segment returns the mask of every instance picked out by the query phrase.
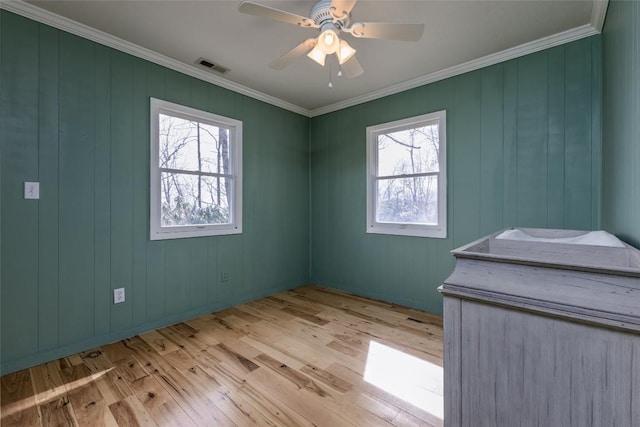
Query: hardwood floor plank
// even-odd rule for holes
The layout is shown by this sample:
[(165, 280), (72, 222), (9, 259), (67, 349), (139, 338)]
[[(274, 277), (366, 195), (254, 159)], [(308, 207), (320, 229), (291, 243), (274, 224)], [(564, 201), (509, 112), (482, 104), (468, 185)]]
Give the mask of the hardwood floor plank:
[(354, 424), (349, 422), (342, 417), (332, 411), (327, 410), (310, 396), (301, 393), (299, 389), (284, 382), (286, 380), (280, 380), (276, 373), (270, 373), (265, 369), (260, 369), (251, 373), (248, 377), (247, 382), (251, 384), (263, 394), (273, 396), (280, 400), (285, 402), (295, 411), (305, 418), (311, 423), (318, 426), (353, 426)]
[[(133, 394), (127, 383), (121, 370), (118, 364), (114, 364), (102, 350), (99, 348), (86, 352), (79, 353), (83, 363), (89, 370), (93, 376), (101, 376), (95, 381), (101, 393), (107, 402), (107, 405), (125, 398)], [(130, 371), (135, 368), (135, 364), (131, 361), (125, 366), (128, 375), (134, 375)]]
[(131, 389), (134, 391), (135, 395), (147, 411), (153, 411), (153, 409), (172, 400), (169, 395), (159, 382), (154, 376), (148, 375), (150, 376), (143, 377), (136, 380), (130, 384)]
[[(79, 425), (86, 426), (117, 426), (116, 422), (108, 408), (105, 400), (95, 382), (91, 381), (80, 386), (70, 388), (68, 393), (69, 401), (73, 407), (74, 413)], [(83, 378), (90, 378), (89, 369), (84, 365), (79, 365), (74, 367)]]
[(292, 409), (285, 403), (273, 398), (269, 395), (265, 395), (248, 384), (244, 384), (238, 391), (231, 392), (230, 395), (234, 397), (238, 395), (245, 399), (248, 402), (266, 418), (271, 421), (273, 425), (284, 426), (312, 426), (313, 424), (308, 420), (302, 417)]
[(173, 342), (158, 331), (152, 331), (147, 333), (138, 335), (143, 340), (152, 348), (157, 352), (162, 355), (178, 350), (178, 345)]
[(54, 399), (58, 399), (66, 394), (66, 389), (62, 380), (58, 361), (55, 361), (29, 368), (35, 394), (36, 403), (41, 404)]
[(213, 400), (216, 406), (220, 408), (233, 423), (239, 426), (276, 426), (273, 422), (257, 410), (238, 393), (234, 394), (227, 392), (219, 392)]
[(222, 343), (208, 349), (208, 352), (218, 359), (227, 363), (244, 373), (253, 371), (259, 367), (256, 363), (233, 350), (233, 349)]
[(157, 424), (138, 399), (132, 396), (127, 397), (127, 398), (109, 405), (109, 408), (118, 426), (123, 427), (134, 427), (138, 426), (143, 427), (157, 427)]
[(323, 387), (317, 384), (309, 377), (301, 373), (274, 359), (267, 355), (261, 355), (256, 358), (261, 364), (263, 366), (268, 368), (281, 377), (291, 382), (296, 387), (299, 389), (307, 389), (321, 397), (325, 397), (329, 394)]
[(252, 314), (246, 310), (241, 308), (240, 308), (235, 307), (230, 309), (226, 310), (226, 312), (234, 316), (242, 319), (248, 322), (253, 323), (263, 320), (261, 316), (256, 316)]
[[(441, 426), (442, 378), (438, 370), (442, 365), (442, 321), (438, 316), (313, 285), (309, 285), (250, 302), (96, 348), (1, 377), (1, 426), (185, 426), (189, 427), (212, 426)], [(411, 362), (429, 370), (406, 381), (413, 398), (366, 377), (374, 365), (388, 373)], [(401, 357), (401, 361), (380, 362), (380, 351)]]
[(356, 390), (355, 392), (349, 393), (344, 398), (348, 399), (356, 405), (376, 415), (387, 422), (392, 423), (398, 416), (398, 415), (402, 410), (394, 406), (374, 397)]
[[(35, 425), (41, 425), (44, 427), (75, 426), (79, 426), (71, 405), (67, 396), (66, 395), (62, 397), (50, 400), (43, 404), (38, 406), (41, 416), (40, 420), (41, 424), (32, 424)], [(1, 425), (5, 426), (4, 419)], [(15, 424), (19, 426), (24, 424)], [(12, 424), (7, 424), (5, 425), (9, 426)]]
[(290, 356), (280, 351), (276, 348), (266, 343), (257, 340), (248, 335), (239, 339), (257, 350), (258, 351), (263, 354), (269, 355), (275, 359), (280, 361), (295, 369), (300, 369), (306, 365), (304, 361), (298, 359)]
[(318, 325), (326, 325), (329, 321), (315, 315), (309, 314), (303, 311), (296, 309), (292, 307), (287, 307), (281, 310), (296, 317)]
[(34, 396), (34, 389), (29, 370), (25, 369), (14, 373), (3, 376), (0, 380), (0, 403), (2, 411), (0, 417), (0, 425), (9, 427), (14, 426), (33, 426), (38, 425), (39, 421), (38, 411), (36, 407), (36, 400)]
[(353, 388), (352, 384), (334, 375), (327, 371), (315, 366), (311, 365), (305, 365), (300, 371), (328, 386), (337, 391), (343, 393), (347, 392)]

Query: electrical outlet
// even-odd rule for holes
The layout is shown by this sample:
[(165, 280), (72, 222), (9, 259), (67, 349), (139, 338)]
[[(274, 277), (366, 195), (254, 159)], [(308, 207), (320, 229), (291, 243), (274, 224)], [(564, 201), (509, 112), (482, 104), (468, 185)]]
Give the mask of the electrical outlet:
[(125, 302), (125, 288), (124, 288), (113, 289), (114, 295), (113, 294), (114, 299), (114, 304), (122, 303)]
[(221, 282), (227, 282), (229, 280), (229, 276), (227, 272), (221, 272)]

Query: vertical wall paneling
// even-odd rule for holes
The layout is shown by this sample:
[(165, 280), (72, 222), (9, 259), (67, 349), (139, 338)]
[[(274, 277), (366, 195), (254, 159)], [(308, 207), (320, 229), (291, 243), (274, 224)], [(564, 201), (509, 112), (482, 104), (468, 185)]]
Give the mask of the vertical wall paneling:
[[(133, 163), (132, 178), (132, 257), (132, 287), (129, 291), (133, 325), (144, 322), (147, 317), (147, 305), (146, 301), (147, 289), (146, 248), (149, 232), (149, 201), (148, 194), (150, 170), (148, 164), (150, 156), (149, 136), (150, 130), (149, 126), (134, 126), (132, 134), (132, 159)], [(133, 66), (133, 93), (132, 116), (133, 123), (148, 123), (149, 117), (149, 102), (147, 93), (147, 75), (146, 62), (139, 59), (134, 59)]]
[(94, 81), (93, 44), (85, 39), (60, 32), (59, 92), (59, 173), (60, 177), (59, 190), (59, 328), (60, 345), (69, 344), (76, 340), (90, 338), (94, 333), (94, 289), (92, 285), (94, 278), (95, 244), (94, 237), (94, 171), (95, 149), (94, 116)]
[(503, 87), (503, 68), (501, 64), (481, 70), (480, 142), (480, 177), (479, 182), (480, 206), (479, 211), (480, 233), (484, 235), (493, 232), (503, 226), (502, 218), (503, 212), (500, 208), (503, 204), (503, 133), (504, 129), (503, 120), (503, 106), (504, 102)]
[(503, 163), (504, 167), (503, 172), (503, 223), (505, 227), (511, 227), (516, 226), (517, 222), (516, 214), (517, 194), (517, 174), (518, 140), (517, 115), (518, 111), (517, 107), (518, 97), (518, 61), (510, 61), (503, 64), (504, 69), (503, 110)]
[(218, 242), (217, 263), (217, 268), (220, 273), (225, 272), (229, 275), (227, 282), (221, 282), (218, 292), (219, 298), (225, 301), (229, 301), (232, 305), (237, 303), (243, 299), (244, 289), (243, 277), (241, 269), (242, 265), (243, 249), (240, 235), (231, 235), (227, 236), (221, 236)]
[[(480, 207), (480, 200), (484, 195), (480, 195), (481, 142), (479, 138), (481, 126), (481, 73), (468, 73), (458, 78), (454, 93), (455, 113), (453, 120), (447, 118), (454, 131), (453, 137), (448, 139), (447, 153), (451, 164), (455, 165), (453, 171), (449, 172), (449, 178), (455, 191), (448, 193), (453, 209), (452, 216), (454, 227), (452, 231), (453, 246), (459, 246), (475, 238), (480, 226), (480, 216), (477, 208)], [(477, 209), (467, 209), (467, 206), (473, 206)]]
[(165, 293), (166, 309), (168, 313), (177, 313), (185, 310), (189, 307), (190, 301), (189, 272), (189, 267), (190, 263), (189, 256), (189, 239), (175, 239), (165, 242), (165, 269), (166, 281)]
[[(310, 275), (318, 280), (322, 280), (325, 284), (327, 279), (323, 276), (328, 270), (327, 260), (328, 256), (328, 238), (315, 238), (328, 229), (328, 196), (327, 185), (328, 179), (327, 174), (328, 138), (328, 122), (331, 115), (317, 117), (311, 121), (310, 138), (312, 142), (310, 146), (310, 179), (312, 186), (310, 204), (312, 208), (310, 214), (311, 227), (310, 268)], [(364, 250), (369, 250), (371, 246), (365, 245)], [(363, 180), (365, 173), (363, 170)]]
[(591, 47), (592, 41), (588, 39), (575, 42), (566, 46), (565, 62), (566, 74), (572, 78), (566, 78), (566, 97), (573, 102), (565, 104), (565, 210), (566, 222), (578, 229), (588, 229), (593, 227), (592, 190), (591, 176), (593, 172), (591, 126), (591, 99), (592, 75), (593, 69), (591, 60), (592, 52)]
[[(273, 272), (278, 266), (272, 264), (272, 259), (279, 251), (271, 251), (254, 243), (261, 241), (272, 241), (280, 228), (276, 225), (280, 218), (271, 217), (271, 212), (256, 210), (258, 206), (268, 207), (271, 211), (277, 203), (270, 205), (266, 197), (275, 197), (279, 200), (280, 188), (274, 188), (274, 192), (268, 194), (258, 191), (258, 182), (263, 179), (271, 182), (271, 162), (266, 161), (268, 157), (265, 151), (270, 148), (272, 140), (278, 136), (267, 132), (268, 123), (275, 119), (259, 104), (248, 100), (245, 106), (245, 116), (252, 117), (252, 126), (245, 126), (243, 130), (243, 220), (244, 240), (245, 244), (253, 248), (253, 252), (243, 254), (242, 265), (246, 281), (254, 282), (254, 278), (260, 277), (260, 283), (255, 283), (258, 288), (269, 286), (273, 280)], [(226, 295), (228, 291), (226, 282), (220, 282), (220, 287)], [(220, 266), (217, 278), (219, 280), (224, 267)]]
[(59, 218), (58, 193), (59, 183), (58, 154), (59, 150), (58, 137), (58, 33), (49, 27), (40, 27), (39, 36), (38, 87), (39, 96), (38, 151), (38, 177), (40, 184), (40, 198), (38, 202), (38, 237), (39, 241), (38, 248), (38, 296), (39, 315), (38, 320), (38, 349), (42, 351), (57, 347), (58, 341), (58, 256), (59, 252), (58, 229)]
[(602, 38), (603, 87), (602, 158), (603, 165), (602, 176), (602, 220), (604, 227), (635, 246), (640, 245), (640, 224), (638, 213), (640, 209), (640, 136), (640, 83), (638, 78), (640, 71), (640, 3), (614, 0), (609, 2)]
[(547, 207), (547, 227), (552, 228), (563, 228), (565, 223), (564, 212), (565, 185), (556, 185), (564, 180), (565, 149), (564, 145), (565, 129), (565, 97), (564, 46), (548, 50), (548, 115), (547, 122), (548, 126), (547, 159)]
[(548, 52), (545, 51), (518, 59), (518, 74), (517, 125), (518, 132), (517, 147), (517, 183), (516, 192), (517, 196), (516, 217), (519, 225), (533, 227), (546, 227), (547, 217), (547, 205), (546, 194), (548, 189), (547, 182), (547, 134), (548, 130), (547, 121), (548, 102), (547, 97), (547, 81), (548, 73), (547, 64)]
[(38, 181), (38, 116), (31, 106), (38, 103), (38, 25), (21, 17), (2, 15), (2, 39), (3, 47), (0, 51), (2, 67), (2, 90), (0, 102), (2, 106), (2, 156), (1, 175), (3, 200), (2, 205), (2, 284), (0, 305), (2, 315), (1, 330), (2, 359), (11, 359), (36, 352), (38, 347), (38, 220), (38, 201), (23, 199), (24, 181)]
[(207, 300), (207, 285), (208, 243), (206, 239), (197, 238), (195, 239), (190, 239), (189, 258), (189, 277), (190, 299), (189, 305), (193, 307), (197, 307), (205, 305)]
[[(0, 9), (0, 60), (1, 212), (1, 373), (10, 372), (276, 292), (309, 282), (309, 119), (215, 86), (16, 15)], [(245, 203), (243, 235), (149, 241), (149, 96), (175, 102), (242, 120), (247, 137), (244, 149)], [(41, 181), (41, 200), (23, 200), (24, 181)], [(112, 289), (122, 287), (126, 290), (126, 303), (113, 304)], [(229, 273), (229, 282), (220, 283), (220, 270)]]
[[(591, 116), (599, 119), (591, 121), (591, 138), (593, 142), (591, 149), (592, 174), (591, 178), (592, 198), (592, 224), (601, 224), (602, 222), (602, 125), (602, 80), (603, 76), (602, 69), (602, 38), (596, 38), (592, 44), (591, 55), (591, 68), (592, 72), (591, 81)], [(640, 31), (636, 39), (638, 42), (638, 49), (640, 49)], [(640, 95), (636, 95), (637, 100)], [(640, 207), (640, 201), (637, 206)]]
[[(110, 207), (111, 231), (111, 289), (125, 288), (125, 299), (128, 293), (131, 298), (133, 287), (132, 277), (133, 259), (133, 178), (133, 97), (134, 89), (133, 58), (121, 52), (111, 51), (111, 109), (110, 113), (111, 153), (110, 175), (111, 181)], [(130, 297), (123, 303), (111, 305), (111, 329), (123, 329), (132, 326), (132, 302)]]
[[(599, 78), (594, 57), (599, 51), (599, 37), (591, 37), (428, 85), (311, 119), (311, 275), (313, 282), (435, 312), (441, 312), (443, 303), (436, 289), (452, 271), (453, 259), (449, 252), (452, 248), (505, 227), (518, 226), (546, 227), (550, 224), (568, 228), (592, 229), (600, 226), (596, 215), (600, 187), (592, 185), (599, 172), (598, 160), (592, 157), (598, 150), (600, 136), (592, 132), (593, 123), (599, 121), (599, 98), (592, 95), (594, 80)], [(447, 110), (448, 192), (448, 239), (436, 239), (366, 234), (364, 196), (366, 169), (365, 126), (442, 110)]]
[(111, 305), (113, 298), (111, 290), (111, 164), (111, 131), (110, 50), (104, 46), (94, 45), (94, 113), (95, 133), (94, 200), (95, 222), (94, 236), (95, 241), (94, 298), (94, 325), (96, 335), (109, 333), (111, 321)]

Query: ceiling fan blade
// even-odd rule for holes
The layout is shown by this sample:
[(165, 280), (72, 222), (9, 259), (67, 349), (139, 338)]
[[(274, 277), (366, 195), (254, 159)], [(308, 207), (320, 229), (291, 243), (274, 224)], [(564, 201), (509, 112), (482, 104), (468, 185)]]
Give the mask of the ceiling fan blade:
[(277, 9), (255, 3), (248, 1), (243, 1), (239, 6), (239, 10), (240, 12), (256, 16), (293, 24), (303, 27), (318, 28), (314, 21), (308, 18)]
[(417, 41), (421, 38), (424, 31), (424, 24), (389, 23), (375, 22), (359, 22), (351, 25), (347, 32), (349, 32), (355, 37), (363, 38), (386, 39), (404, 41)]
[(351, 79), (360, 76), (364, 71), (357, 59), (354, 55), (353, 57), (341, 65), (342, 70), (346, 78)]
[(334, 9), (333, 15), (338, 19), (343, 18), (347, 18), (349, 14), (353, 8), (357, 0), (333, 0), (331, 5)]
[(309, 38), (298, 45), (274, 61), (269, 65), (270, 68), (278, 70), (284, 69), (286, 67), (296, 59), (301, 56), (305, 54), (309, 51), (316, 45), (317, 41), (315, 38)]

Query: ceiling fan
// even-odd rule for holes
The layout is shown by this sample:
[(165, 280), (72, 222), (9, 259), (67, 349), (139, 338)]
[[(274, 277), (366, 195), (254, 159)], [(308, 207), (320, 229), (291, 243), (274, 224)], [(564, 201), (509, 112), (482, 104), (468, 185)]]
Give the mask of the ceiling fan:
[(363, 70), (355, 56), (356, 50), (350, 46), (346, 40), (339, 38), (342, 33), (349, 34), (354, 37), (359, 38), (387, 39), (405, 41), (416, 41), (421, 38), (424, 30), (424, 24), (389, 23), (383, 22), (351, 22), (351, 12), (357, 0), (320, 0), (312, 7), (309, 18), (249, 1), (243, 1), (239, 7), (239, 12), (297, 25), (304, 28), (318, 29), (320, 33), (319, 37), (307, 39), (274, 61), (269, 66), (274, 69), (283, 69), (299, 57), (305, 54), (319, 64), (324, 66), (327, 55), (335, 54), (342, 71), (347, 78), (353, 78), (362, 74)]

